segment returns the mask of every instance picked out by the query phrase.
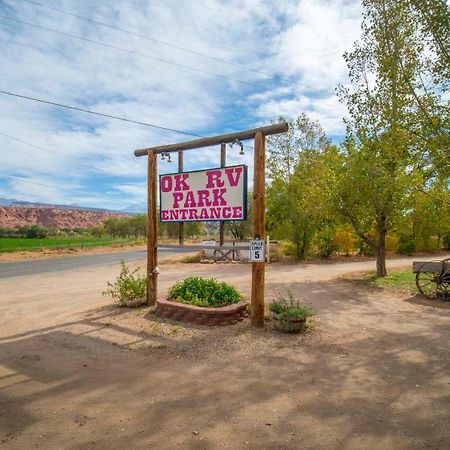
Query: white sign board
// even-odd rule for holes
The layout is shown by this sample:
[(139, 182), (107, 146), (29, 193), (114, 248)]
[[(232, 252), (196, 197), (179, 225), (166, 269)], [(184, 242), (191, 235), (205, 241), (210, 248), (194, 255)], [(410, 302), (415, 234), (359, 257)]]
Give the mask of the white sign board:
[(255, 262), (264, 262), (265, 260), (264, 241), (262, 240), (251, 240), (250, 243), (250, 261)]
[(160, 193), (160, 222), (224, 221), (233, 221), (246, 220), (247, 210), (247, 167), (243, 165), (172, 174), (162, 174), (159, 179)]

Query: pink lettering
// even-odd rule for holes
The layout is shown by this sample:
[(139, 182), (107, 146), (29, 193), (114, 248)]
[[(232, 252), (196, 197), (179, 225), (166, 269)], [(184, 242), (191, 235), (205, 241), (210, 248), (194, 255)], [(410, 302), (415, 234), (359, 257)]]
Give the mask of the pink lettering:
[(179, 192), (174, 192), (173, 195), (173, 208), (179, 208), (179, 203), (183, 198), (183, 193)]
[(225, 183), (221, 179), (221, 171), (219, 170), (213, 170), (211, 171), (207, 171), (206, 173), (208, 182), (207, 180), (206, 188), (223, 187)]
[(185, 201), (183, 206), (186, 208), (189, 208), (196, 207), (196, 203), (195, 201), (194, 194), (192, 191), (188, 191), (186, 195), (186, 201)]
[(222, 189), (213, 189), (213, 194), (214, 198), (212, 204), (214, 206), (226, 206), (227, 204), (223, 196), (226, 191), (226, 189), (224, 188)]
[(178, 217), (179, 215), (177, 210), (170, 210), (170, 219), (171, 221), (178, 220)]
[(231, 207), (224, 207), (222, 210), (222, 214), (224, 219), (228, 219), (231, 218)]
[(200, 216), (201, 221), (202, 219), (204, 220), (209, 218), (207, 209), (203, 208), (201, 211)]
[(211, 201), (209, 199), (209, 191), (205, 190), (199, 190), (198, 193), (198, 206), (200, 207), (209, 206), (211, 205)]
[(196, 209), (190, 209), (189, 212), (189, 219), (192, 220), (198, 220), (198, 213)]
[(232, 217), (235, 219), (239, 219), (243, 218), (242, 209), (241, 205), (236, 207), (233, 207), (233, 213)]
[(161, 177), (161, 190), (164, 192), (170, 192), (172, 189), (172, 177), (170, 176), (165, 176)]
[[(227, 176), (230, 186), (234, 187), (238, 185), (243, 169), (243, 167), (238, 167), (234, 168), (229, 168), (225, 169), (225, 173)], [(235, 172), (237, 176), (233, 177), (233, 176), (233, 172)]]
[(179, 211), (181, 215), (181, 219), (183, 220), (186, 220), (187, 216), (187, 214), (188, 210), (186, 209), (182, 209)]
[(210, 218), (213, 219), (220, 219), (220, 208), (210, 208)]
[(182, 191), (189, 190), (189, 186), (186, 182), (185, 180), (189, 178), (189, 173), (185, 173), (183, 174), (179, 174), (175, 175), (175, 187), (174, 191)]
[(161, 220), (165, 221), (168, 220), (169, 220), (169, 211), (167, 210), (162, 210), (161, 213)]

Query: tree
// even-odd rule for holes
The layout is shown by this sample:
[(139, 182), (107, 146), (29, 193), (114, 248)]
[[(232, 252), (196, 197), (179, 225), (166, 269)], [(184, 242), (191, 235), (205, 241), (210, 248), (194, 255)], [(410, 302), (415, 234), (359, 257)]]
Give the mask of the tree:
[(296, 119), (289, 122), (289, 131), (285, 134), (272, 137), (268, 140), (268, 172), (270, 184), (267, 189), (267, 230), (275, 239), (287, 239), (295, 245), (297, 258), (302, 259), (307, 256), (315, 236), (323, 228), (328, 225), (333, 215), (330, 200), (330, 193), (333, 189), (334, 170), (329, 170), (337, 159), (337, 150), (326, 137), (324, 132), (319, 123), (308, 118), (306, 114), (302, 114)]
[[(431, 28), (422, 22), (423, 14), (416, 9), (417, 2), (409, 0), (362, 0), (364, 9), (361, 40), (355, 44), (354, 50), (344, 56), (349, 69), (350, 87), (339, 87), (340, 99), (347, 104), (350, 117), (347, 123), (347, 137), (343, 146), (339, 191), (339, 209), (365, 243), (374, 249), (377, 256), (377, 276), (386, 276), (385, 252), (386, 233), (395, 227), (397, 221), (411, 205), (411, 192), (420, 190), (429, 179), (448, 170), (448, 164), (444, 155), (448, 152), (448, 135), (444, 125), (448, 119), (446, 107), (442, 107), (443, 94), (446, 89), (441, 65), (436, 61), (436, 54), (430, 55), (426, 37), (432, 34)], [(375, 232), (375, 238), (371, 238), (371, 232)], [(442, 1), (429, 2), (436, 5)]]
[(147, 215), (145, 214), (137, 214), (133, 216), (127, 219), (125, 219), (129, 221), (130, 229), (131, 234), (133, 234), (135, 238), (142, 237), (146, 237), (147, 229)]
[(119, 233), (119, 219), (116, 217), (111, 217), (104, 221), (104, 226), (108, 235), (112, 236), (114, 239)]
[(106, 229), (104, 225), (103, 224), (99, 224), (99, 225), (94, 226), (89, 229), (89, 233), (93, 236), (95, 237), (102, 238), (102, 236), (106, 234)]
[(47, 237), (47, 228), (35, 224), (35, 225), (28, 226), (24, 226), (19, 229), (20, 234), (27, 238), (34, 239), (39, 239)]

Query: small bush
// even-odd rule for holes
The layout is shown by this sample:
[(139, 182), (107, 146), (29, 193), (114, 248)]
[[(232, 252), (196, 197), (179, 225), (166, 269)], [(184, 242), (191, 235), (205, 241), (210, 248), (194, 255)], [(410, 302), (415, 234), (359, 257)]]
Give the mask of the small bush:
[(106, 295), (118, 300), (121, 306), (125, 306), (126, 302), (130, 300), (145, 299), (147, 291), (146, 279), (145, 276), (139, 275), (137, 274), (139, 267), (131, 272), (129, 267), (122, 260), (121, 265), (121, 271), (114, 283), (109, 282), (107, 283), (108, 289), (101, 294)]
[(204, 279), (200, 277), (190, 277), (178, 282), (170, 288), (168, 298), (170, 300), (202, 307), (220, 307), (239, 302), (241, 300), (241, 296), (236, 288), (223, 282), (220, 282), (213, 278), (209, 279)]
[(446, 234), (448, 235), (444, 236), (443, 242), (444, 244), (444, 249), (446, 250), (450, 250), (450, 234)]
[(440, 250), (438, 240), (434, 237), (428, 237), (417, 238), (416, 243), (417, 251), (420, 252), (436, 252)]
[(287, 241), (279, 241), (276, 243), (271, 243), (270, 248), (270, 258), (272, 262), (279, 261), (283, 261), (295, 257), (295, 246), (291, 243)]
[(329, 228), (325, 228), (318, 233), (315, 239), (316, 247), (316, 251), (318, 256), (324, 258), (329, 258), (333, 253), (337, 251), (337, 246), (334, 241), (334, 230)]
[(336, 251), (341, 254), (344, 254), (348, 256), (352, 253), (355, 253), (357, 250), (357, 246), (358, 238), (351, 228), (347, 227), (342, 227), (337, 230), (333, 239), (333, 242), (336, 247)]
[(314, 314), (311, 309), (301, 304), (301, 302), (293, 297), (290, 293), (287, 298), (281, 296), (275, 301), (270, 305), (270, 310), (281, 318), (289, 318), (306, 319)]
[(313, 313), (311, 309), (303, 305), (289, 293), (288, 298), (280, 297), (270, 305), (270, 309), (274, 315), (274, 325), (278, 330), (289, 333), (296, 333), (304, 331), (306, 327), (307, 319), (313, 315)]
[(398, 251), (399, 245), (399, 237), (395, 234), (388, 234), (386, 237), (386, 252), (395, 253)]
[(402, 235), (399, 239), (398, 252), (398, 253), (407, 255), (411, 255), (415, 253), (417, 250), (416, 241), (409, 236)]

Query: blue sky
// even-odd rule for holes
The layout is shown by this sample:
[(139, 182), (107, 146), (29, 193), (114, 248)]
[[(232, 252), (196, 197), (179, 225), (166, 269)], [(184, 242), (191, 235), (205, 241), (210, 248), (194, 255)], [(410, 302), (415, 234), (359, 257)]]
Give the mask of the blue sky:
[[(93, 40), (141, 54), (137, 55), (39, 29), (0, 17), (0, 89), (207, 136), (264, 125), (280, 116), (295, 117), (303, 112), (320, 122), (329, 136), (337, 141), (344, 132), (343, 118), (346, 110), (338, 101), (334, 90), (338, 83), (346, 83), (347, 71), (342, 53), (351, 50), (360, 33), (361, 8), (358, 1), (342, 0), (288, 0), (281, 2), (257, 0), (125, 1), (93, 0), (80, 2), (73, 0), (36, 0), (40, 3), (137, 33), (170, 44), (166, 45), (106, 28), (38, 6), (24, 0), (0, 0), (0, 15)], [(0, 197), (118, 209), (146, 201), (146, 160), (133, 157), (133, 149), (191, 139), (186, 136), (112, 120), (0, 95)], [(185, 156), (186, 170), (216, 166), (220, 159), (218, 148), (187, 152)], [(251, 151), (242, 157), (236, 149), (229, 151), (229, 165), (245, 163), (252, 167)], [(160, 163), (161, 172), (173, 172), (176, 164)], [(180, 67), (176, 63), (225, 77), (230, 80)], [(199, 53), (232, 62), (228, 64), (203, 56)], [(10, 138), (18, 139), (38, 147), (31, 146)]]

